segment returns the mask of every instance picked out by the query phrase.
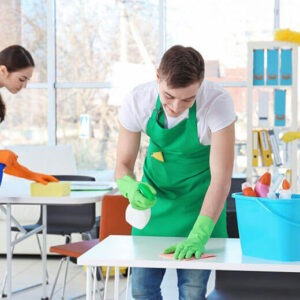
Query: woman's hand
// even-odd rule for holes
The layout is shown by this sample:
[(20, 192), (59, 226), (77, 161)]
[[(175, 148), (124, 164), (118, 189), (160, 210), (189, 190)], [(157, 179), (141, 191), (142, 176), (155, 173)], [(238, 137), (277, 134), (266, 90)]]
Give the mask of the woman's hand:
[(2, 163), (8, 167), (11, 166), (17, 162), (17, 160), (18, 156), (13, 152), (9, 150), (0, 150), (0, 163)]

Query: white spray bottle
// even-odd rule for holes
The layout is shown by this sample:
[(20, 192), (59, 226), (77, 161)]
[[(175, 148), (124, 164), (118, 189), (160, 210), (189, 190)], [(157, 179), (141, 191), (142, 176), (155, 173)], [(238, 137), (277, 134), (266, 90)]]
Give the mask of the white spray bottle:
[[(130, 203), (127, 207), (125, 216), (128, 223), (134, 227), (139, 229), (143, 229), (146, 226), (150, 219), (151, 215), (151, 210), (150, 208), (142, 210), (140, 210), (133, 208)], [(142, 184), (139, 184), (138, 188), (141, 194), (149, 200), (153, 201), (155, 200), (155, 196), (151, 191), (148, 186), (145, 186), (147, 185), (140, 183)]]

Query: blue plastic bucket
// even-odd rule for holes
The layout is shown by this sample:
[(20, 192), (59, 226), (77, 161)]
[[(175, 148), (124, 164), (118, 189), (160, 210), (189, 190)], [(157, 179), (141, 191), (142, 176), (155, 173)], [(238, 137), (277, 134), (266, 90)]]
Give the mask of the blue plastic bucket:
[(235, 198), (238, 227), (242, 251), (243, 255), (252, 256), (267, 259), (283, 261), (300, 261), (300, 195), (294, 194), (291, 200), (282, 199), (274, 199), (242, 196), (242, 193), (236, 193), (231, 196)]

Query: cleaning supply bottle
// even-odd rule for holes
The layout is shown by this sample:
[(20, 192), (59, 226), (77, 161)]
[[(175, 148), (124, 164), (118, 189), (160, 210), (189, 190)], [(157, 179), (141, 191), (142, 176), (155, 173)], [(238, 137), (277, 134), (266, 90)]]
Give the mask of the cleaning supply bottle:
[(271, 175), (269, 172), (265, 172), (259, 179), (256, 184), (254, 189), (258, 197), (262, 197), (266, 198), (268, 194), (270, 188), (271, 180)]
[(289, 182), (287, 181), (289, 180), (284, 179), (282, 183), (282, 188), (279, 194), (279, 198), (282, 199), (291, 199), (292, 197), (291, 186)]
[(0, 163), (0, 186), (1, 186), (3, 175), (3, 171), (6, 166), (4, 163)]
[[(150, 219), (151, 215), (151, 209), (149, 208), (143, 210), (139, 210), (134, 208), (129, 204), (127, 207), (125, 216), (128, 223), (134, 227), (139, 229), (143, 229), (146, 226)], [(141, 194), (149, 200), (155, 200), (155, 196), (151, 191), (149, 187), (143, 184), (139, 184), (138, 188)]]
[(244, 196), (255, 197), (257, 196), (255, 192), (249, 182), (246, 182), (242, 183), (242, 193)]
[(267, 197), (272, 199), (276, 199), (278, 198), (276, 194), (276, 192), (281, 184), (284, 177), (284, 175), (282, 174), (278, 174), (275, 179), (276, 180), (273, 180), (269, 189), (269, 191), (267, 195)]

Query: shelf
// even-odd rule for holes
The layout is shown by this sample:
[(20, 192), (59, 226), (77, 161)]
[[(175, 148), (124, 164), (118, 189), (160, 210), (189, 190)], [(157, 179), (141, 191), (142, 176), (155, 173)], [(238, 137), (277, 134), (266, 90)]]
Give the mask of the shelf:
[[(254, 167), (252, 163), (252, 130), (261, 128), (268, 129), (273, 129), (277, 135), (287, 131), (298, 131), (298, 107), (297, 103), (298, 95), (298, 48), (297, 44), (292, 43), (268, 41), (248, 42), (248, 69), (247, 92), (247, 181), (253, 184), (255, 179), (257, 179), (257, 174), (264, 169), (270, 170), (274, 175), (280, 171), (287, 169), (291, 169), (292, 175), (291, 179), (293, 184), (292, 187), (294, 193), (298, 190), (297, 145), (297, 140), (289, 143), (287, 148), (284, 142), (280, 140), (280, 156), (283, 162), (283, 166), (262, 166)], [(283, 114), (285, 124), (282, 126), (275, 126), (274, 97), (277, 92), (276, 96), (281, 95), (276, 90), (287, 91), (284, 95), (285, 102), (281, 101), (280, 105), (284, 105), (285, 114)], [(255, 105), (262, 110), (264, 102), (269, 106), (264, 108), (267, 113), (267, 118), (260, 110), (262, 122), (259, 117), (257, 113), (256, 122), (254, 114), (256, 110)], [(291, 85), (281, 84), (280, 80), (285, 80), (285, 78), (291, 79)], [(270, 80), (278, 80), (278, 84), (267, 84), (267, 75)], [(283, 160), (283, 153), (288, 148), (288, 161)], [(253, 80), (263, 81), (263, 85), (253, 84)], [(281, 75), (287, 69), (291, 77)], [(271, 106), (272, 103), (273, 112), (269, 109)], [(282, 122), (277, 117), (276, 122)], [(258, 97), (266, 97), (262, 100)], [(290, 48), (292, 51), (285, 51)], [(286, 54), (288, 53), (289, 55), (288, 60)], [(275, 70), (275, 73), (270, 72)]]

